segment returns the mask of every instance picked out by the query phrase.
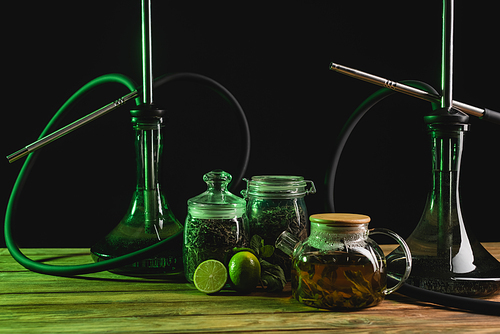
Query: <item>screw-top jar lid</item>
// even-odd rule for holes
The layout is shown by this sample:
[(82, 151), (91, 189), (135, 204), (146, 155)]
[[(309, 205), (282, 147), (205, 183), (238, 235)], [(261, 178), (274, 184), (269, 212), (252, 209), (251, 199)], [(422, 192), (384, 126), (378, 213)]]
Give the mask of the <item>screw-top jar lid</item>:
[[(244, 179), (247, 181), (247, 189), (241, 192), (245, 196), (257, 196), (273, 198), (288, 197), (301, 197), (311, 193), (315, 193), (316, 190), (313, 182), (306, 180), (301, 176), (271, 175), (262, 175), (260, 176), (253, 176), (251, 180)], [(308, 182), (311, 186), (307, 189)]]
[(227, 187), (233, 177), (227, 172), (220, 170), (214, 170), (204, 175), (203, 179), (207, 184), (208, 189), (203, 193), (188, 200), (188, 212), (192, 217), (200, 219), (227, 219), (238, 218), (242, 216), (245, 210), (246, 203), (244, 199), (237, 196), (228, 191)]
[(371, 220), (369, 216), (361, 214), (341, 213), (322, 213), (320, 214), (315, 214), (310, 216), (310, 222), (312, 223), (323, 224), (331, 226), (353, 226), (353, 227), (357, 225), (368, 224)]

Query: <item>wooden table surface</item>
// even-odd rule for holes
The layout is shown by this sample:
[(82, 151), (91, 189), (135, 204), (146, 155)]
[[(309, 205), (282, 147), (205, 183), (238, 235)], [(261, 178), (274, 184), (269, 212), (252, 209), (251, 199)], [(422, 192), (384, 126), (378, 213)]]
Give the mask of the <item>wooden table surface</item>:
[[(289, 285), (282, 293), (272, 294), (258, 291), (248, 295), (238, 295), (231, 291), (223, 291), (216, 295), (205, 295), (186, 282), (172, 282), (126, 277), (107, 272), (98, 273), (74, 278), (56, 277), (30, 272), (13, 260), (6, 249), (0, 249), (0, 333), (71, 333), (76, 332), (97, 333), (283, 333), (299, 331), (303, 333), (320, 333), (337, 331), (355, 333), (434, 333), (449, 332), (500, 333), (500, 316), (483, 315), (447, 309), (443, 307), (419, 301), (394, 293), (376, 307), (354, 312), (334, 312), (307, 307), (291, 299)], [(54, 264), (73, 264), (90, 262), (89, 249), (23, 249), (24, 253), (32, 259), (47, 261)], [(496, 257), (500, 259), (500, 243), (485, 243), (485, 247)], [(486, 299), (500, 302), (500, 293)], [(386, 252), (391, 246), (383, 246)]]

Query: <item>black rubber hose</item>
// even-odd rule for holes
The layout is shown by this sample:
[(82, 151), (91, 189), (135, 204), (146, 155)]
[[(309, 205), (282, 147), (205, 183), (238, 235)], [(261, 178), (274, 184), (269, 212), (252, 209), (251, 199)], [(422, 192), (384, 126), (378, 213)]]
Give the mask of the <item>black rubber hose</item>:
[(195, 82), (207, 86), (212, 89), (220, 95), (235, 108), (238, 113), (238, 125), (242, 131), (240, 134), (241, 142), (241, 146), (245, 148), (245, 153), (240, 157), (239, 166), (239, 173), (232, 180), (230, 187), (232, 189), (236, 188), (237, 186), (242, 180), (246, 171), (250, 156), (251, 143), (249, 126), (244, 112), (241, 106), (235, 97), (222, 85), (216, 81), (208, 77), (194, 73), (185, 72), (185, 73), (168, 74), (155, 79), (153, 87), (156, 88), (168, 83), (178, 81), (184, 81)]
[[(415, 299), (419, 301), (428, 302), (455, 309), (462, 311), (467, 311), (480, 314), (500, 316), (500, 303), (481, 299), (452, 295), (436, 292), (417, 287), (404, 283), (396, 292), (400, 294)], [(396, 279), (388, 277), (388, 282), (395, 285), (397, 283)]]
[[(340, 133), (334, 146), (333, 156), (325, 178), (327, 193), (326, 203), (328, 208), (331, 212), (335, 212), (334, 195), (334, 186), (336, 174), (342, 152), (347, 141), (350, 135), (358, 123), (367, 112), (375, 105), (382, 100), (396, 92), (388, 88), (381, 88), (371, 95), (360, 104), (351, 115), (344, 125)], [(401, 81), (410, 86), (426, 90), (435, 94), (438, 95), (437, 91), (431, 86), (423, 82), (411, 80)], [(433, 105), (434, 109), (438, 108), (438, 105)]]

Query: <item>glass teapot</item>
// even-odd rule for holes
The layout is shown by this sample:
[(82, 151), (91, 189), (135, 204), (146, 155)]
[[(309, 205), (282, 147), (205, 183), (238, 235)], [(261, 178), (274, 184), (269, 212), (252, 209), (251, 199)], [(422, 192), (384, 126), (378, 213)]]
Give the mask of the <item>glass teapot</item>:
[[(374, 306), (383, 300), (385, 296), (397, 290), (409, 276), (411, 269), (411, 255), (408, 247), (402, 238), (395, 233), (387, 229), (379, 228), (368, 230), (369, 216), (356, 214), (326, 213), (310, 215), (311, 233), (303, 242), (299, 240), (289, 232), (285, 231), (276, 240), (275, 247), (292, 256), (292, 266), (291, 281), (293, 297), (300, 302), (313, 307), (340, 310), (356, 309)], [(401, 280), (393, 287), (387, 289), (386, 259), (380, 247), (367, 235), (384, 234), (396, 240), (404, 251), (406, 258), (406, 268)]]

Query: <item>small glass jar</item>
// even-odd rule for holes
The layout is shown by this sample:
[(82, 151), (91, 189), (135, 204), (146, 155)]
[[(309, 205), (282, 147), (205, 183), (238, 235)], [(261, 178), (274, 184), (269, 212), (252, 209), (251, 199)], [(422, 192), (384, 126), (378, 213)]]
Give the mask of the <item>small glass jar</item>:
[[(302, 176), (287, 176), (267, 175), (265, 176), (253, 176), (251, 180), (247, 180), (247, 189), (242, 191), (242, 195), (247, 200), (245, 218), (245, 234), (247, 240), (251, 240), (256, 234), (263, 239), (264, 244), (269, 245), (274, 245), (276, 239), (284, 230), (288, 231), (300, 240), (304, 240), (309, 233), (309, 223), (307, 210), (304, 198), (306, 195), (316, 193), (314, 182), (305, 180)], [(279, 265), (284, 270), (286, 279), (290, 280), (290, 268), (291, 262), (288, 256), (279, 251), (274, 253), (271, 257), (266, 259), (270, 263)]]
[[(409, 276), (411, 269), (411, 255), (408, 247), (402, 238), (392, 231), (381, 228), (368, 229), (369, 217), (365, 215), (330, 213), (312, 215), (310, 219), (311, 223), (311, 235), (302, 242), (286, 231), (282, 233), (276, 241), (276, 247), (292, 256), (292, 296), (300, 302), (313, 307), (336, 310), (350, 310), (374, 306), (383, 300), (385, 296), (397, 290)], [(387, 288), (387, 280), (386, 259), (380, 247), (367, 235), (371, 234), (385, 234), (396, 240), (405, 253), (406, 265), (405, 272), (400, 281), (393, 287)]]
[(245, 211), (245, 200), (229, 192), (227, 187), (232, 178), (230, 174), (221, 170), (214, 170), (204, 175), (203, 179), (207, 184), (208, 189), (203, 193), (188, 200), (188, 212), (184, 228), (183, 260), (185, 275), (189, 282), (193, 281), (194, 272), (200, 263), (209, 259), (216, 259), (227, 265), (233, 248), (242, 246), (243, 234), (243, 222), (242, 217)]

